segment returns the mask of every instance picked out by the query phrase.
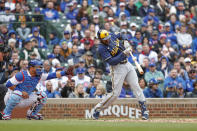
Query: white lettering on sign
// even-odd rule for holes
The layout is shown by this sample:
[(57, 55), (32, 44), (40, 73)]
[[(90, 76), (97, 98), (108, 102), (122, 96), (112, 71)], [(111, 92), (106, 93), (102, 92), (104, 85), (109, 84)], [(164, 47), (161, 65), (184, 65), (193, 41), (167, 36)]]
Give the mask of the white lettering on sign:
[[(140, 115), (141, 111), (138, 109), (126, 106), (120, 105), (122, 106), (116, 105), (112, 105), (114, 106), (110, 106), (104, 110), (100, 112), (100, 116), (108, 116), (115, 115), (117, 117), (123, 116), (127, 116), (127, 117), (132, 119), (139, 118), (141, 114)], [(85, 110), (85, 118), (87, 119), (91, 119), (92, 117), (92, 115), (94, 111), (94, 109), (90, 109), (92, 110)]]

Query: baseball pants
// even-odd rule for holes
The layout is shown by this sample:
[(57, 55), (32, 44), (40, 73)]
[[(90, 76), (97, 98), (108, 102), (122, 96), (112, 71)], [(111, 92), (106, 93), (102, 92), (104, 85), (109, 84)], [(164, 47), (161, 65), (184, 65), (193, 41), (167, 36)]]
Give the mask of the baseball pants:
[(112, 89), (113, 89), (112, 93), (108, 94), (101, 102), (96, 105), (94, 109), (99, 111), (104, 109), (106, 108), (116, 100), (119, 96), (120, 95), (124, 80), (126, 80), (130, 86), (133, 91), (135, 95), (138, 100), (139, 101), (144, 102), (145, 100), (145, 98), (142, 90), (139, 85), (138, 81), (138, 77), (134, 68), (128, 61), (127, 63), (123, 64), (119, 64), (115, 66), (111, 66), (112, 85)]

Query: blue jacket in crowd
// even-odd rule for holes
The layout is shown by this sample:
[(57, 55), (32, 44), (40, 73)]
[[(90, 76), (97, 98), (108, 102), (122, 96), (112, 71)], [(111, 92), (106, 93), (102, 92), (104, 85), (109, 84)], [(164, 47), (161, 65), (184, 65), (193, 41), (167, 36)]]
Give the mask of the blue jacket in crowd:
[(45, 18), (45, 20), (55, 20), (59, 18), (59, 16), (58, 12), (54, 9), (51, 9), (47, 8), (41, 11), (43, 12), (40, 13), (44, 14)]
[(166, 88), (169, 84), (170, 83), (174, 82), (172, 83), (176, 84), (177, 87), (179, 83), (180, 84), (182, 85), (184, 90), (186, 90), (186, 84), (182, 77), (178, 77), (178, 75), (175, 79), (169, 76), (165, 79), (164, 84), (164, 89), (166, 89)]
[(155, 91), (154, 91), (149, 87), (147, 88), (145, 88), (143, 92), (145, 97), (148, 98), (163, 98), (163, 94), (161, 89), (159, 88)]

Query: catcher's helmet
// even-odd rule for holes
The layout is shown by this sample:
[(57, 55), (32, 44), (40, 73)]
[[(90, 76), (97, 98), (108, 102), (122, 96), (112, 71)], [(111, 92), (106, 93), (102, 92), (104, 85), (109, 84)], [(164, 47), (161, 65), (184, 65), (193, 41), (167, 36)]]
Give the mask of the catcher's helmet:
[(42, 66), (42, 62), (39, 60), (32, 60), (30, 61), (28, 66), (31, 67), (38, 66)]
[(97, 33), (98, 38), (104, 40), (106, 40), (110, 38), (111, 37), (108, 31), (106, 30), (99, 30)]

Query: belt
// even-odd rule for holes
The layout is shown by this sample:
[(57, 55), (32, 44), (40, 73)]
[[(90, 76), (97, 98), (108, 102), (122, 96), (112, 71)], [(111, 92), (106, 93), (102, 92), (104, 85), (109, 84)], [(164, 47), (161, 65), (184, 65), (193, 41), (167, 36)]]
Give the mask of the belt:
[(127, 63), (127, 59), (124, 60), (119, 63), (119, 64), (123, 64)]

